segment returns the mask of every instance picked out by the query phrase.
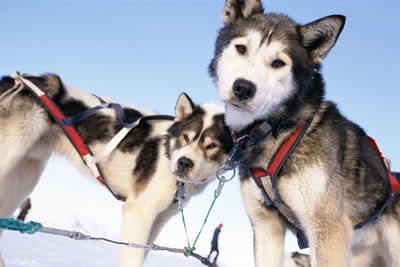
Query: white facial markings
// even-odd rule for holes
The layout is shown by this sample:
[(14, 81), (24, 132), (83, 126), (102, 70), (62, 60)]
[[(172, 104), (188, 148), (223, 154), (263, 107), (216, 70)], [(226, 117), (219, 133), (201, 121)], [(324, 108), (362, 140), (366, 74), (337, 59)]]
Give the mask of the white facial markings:
[[(200, 144), (200, 138), (193, 140), (196, 134), (192, 131), (188, 131), (183, 133), (190, 135), (190, 142), (179, 149), (172, 151), (171, 156), (171, 171), (176, 174), (178, 166), (178, 161), (181, 157), (185, 157), (191, 160), (194, 164), (192, 169), (188, 172), (187, 177), (177, 177), (177, 179), (185, 182), (200, 183), (206, 182), (213, 177), (219, 167), (219, 163), (207, 159), (202, 148), (205, 144)], [(200, 137), (203, 132), (213, 126), (214, 123), (213, 118), (216, 114), (223, 114), (224, 108), (215, 104), (211, 103), (206, 103), (201, 106), (206, 113), (203, 118), (203, 126), (200, 133), (198, 137)], [(212, 138), (206, 137), (205, 143), (208, 144), (212, 142)]]
[[(262, 37), (260, 33), (256, 32), (249, 32), (247, 36), (234, 39), (228, 47), (226, 47), (218, 61), (217, 68), (217, 81), (216, 81), (220, 99), (225, 102), (229, 101), (232, 96), (232, 85), (236, 79), (241, 78), (252, 80), (248, 77), (252, 75), (252, 68), (254, 68), (254, 57), (256, 56)], [(243, 55), (237, 54), (236, 45), (242, 45), (246, 47), (247, 52)]]
[[(294, 89), (292, 70), (292, 62), (289, 56), (285, 52), (285, 46), (277, 40), (267, 41), (261, 44), (263, 36), (260, 32), (253, 31), (249, 31), (247, 35), (233, 40), (224, 50), (218, 60), (216, 69), (217, 73), (216, 83), (218, 90), (220, 99), (226, 103), (226, 123), (234, 130), (239, 130), (256, 120), (261, 119), (276, 111), (280, 104), (292, 94)], [(256, 92), (254, 97), (244, 103), (240, 103), (234, 95), (232, 88), (233, 83), (240, 78), (252, 82), (256, 87)], [(246, 53), (240, 54), (237, 50), (236, 45), (246, 46)], [(284, 63), (277, 67), (273, 63), (276, 59)]]

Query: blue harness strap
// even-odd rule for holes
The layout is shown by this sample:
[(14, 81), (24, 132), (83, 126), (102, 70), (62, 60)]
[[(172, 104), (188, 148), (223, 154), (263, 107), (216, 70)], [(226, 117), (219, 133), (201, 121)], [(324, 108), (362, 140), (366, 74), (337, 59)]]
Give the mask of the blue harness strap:
[(80, 122), (86, 119), (97, 112), (99, 110), (103, 108), (107, 108), (109, 106), (104, 106), (100, 105), (83, 111), (71, 117), (66, 118), (63, 120), (61, 121), (66, 125), (75, 125)]
[[(25, 78), (19, 72), (12, 76), (18, 82), (20, 82), (25, 85), (28, 90), (35, 96), (54, 119), (63, 131), (81, 158), (83, 162), (89, 169), (95, 178), (107, 188), (114, 197), (119, 200), (124, 201), (125, 197), (121, 196), (113, 191), (111, 187), (108, 184), (97, 161), (94, 161), (93, 154), (83, 139), (74, 127), (77, 123), (82, 121), (92, 115), (99, 110), (103, 108), (112, 108), (114, 109), (119, 120), (124, 127), (130, 129), (137, 126), (139, 124), (137, 123), (128, 124), (125, 113), (123, 109), (119, 104), (111, 103), (107, 103), (101, 98), (96, 96), (102, 105), (100, 105), (83, 111), (71, 117), (66, 118), (63, 112), (55, 102), (42, 90), (33, 83)], [(153, 116), (145, 116), (140, 118), (140, 121), (145, 120), (174, 120), (175, 117), (163, 115), (157, 115)], [(128, 131), (124, 131), (122, 135), (117, 134), (110, 142), (121, 137), (123, 138)], [(111, 143), (110, 149), (114, 148), (115, 143)], [(104, 151), (108, 152), (107, 147)]]

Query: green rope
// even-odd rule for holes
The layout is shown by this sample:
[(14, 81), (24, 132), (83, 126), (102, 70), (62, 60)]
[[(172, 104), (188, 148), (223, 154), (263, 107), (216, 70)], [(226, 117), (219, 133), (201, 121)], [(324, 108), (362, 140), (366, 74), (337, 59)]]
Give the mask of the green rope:
[(189, 248), (191, 247), (189, 239), (188, 234), (187, 228), (184, 215), (183, 208), (180, 208), (181, 215), (184, 227), (185, 232), (188, 245), (188, 249)]
[(200, 230), (192, 246), (190, 246), (186, 225), (184, 217), (183, 208), (179, 210), (181, 210), (181, 211), (183, 222), (186, 234), (186, 236), (188, 244), (188, 248), (186, 251), (187, 254), (190, 255), (196, 250), (196, 248), (195, 246), (199, 238), (206, 223), (216, 201), (220, 194), (221, 193), (216, 193), (208, 211), (202, 225)]
[(0, 218), (0, 228), (11, 230), (18, 231), (21, 233), (33, 234), (37, 232), (41, 227), (40, 223), (29, 221), (31, 222), (26, 223), (16, 220), (12, 218)]

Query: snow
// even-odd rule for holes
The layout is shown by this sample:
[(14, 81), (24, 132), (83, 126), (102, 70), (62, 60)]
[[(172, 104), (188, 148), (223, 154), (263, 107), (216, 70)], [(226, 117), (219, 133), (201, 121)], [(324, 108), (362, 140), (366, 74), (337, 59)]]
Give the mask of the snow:
[[(114, 199), (106, 189), (86, 179), (64, 160), (56, 158), (51, 160), (38, 185), (31, 196), (32, 207), (25, 221), (34, 221), (39, 222), (44, 226), (80, 232), (95, 237), (103, 237), (119, 241), (120, 237), (121, 213), (122, 203)], [(40, 233), (32, 235), (9, 231), (4, 231), (0, 240), (0, 250), (6, 267), (20, 267), (24, 266), (35, 267), (80, 267), (93, 266), (102, 267), (119, 266), (119, 246), (102, 241), (79, 241), (68, 238)], [(149, 254), (143, 267), (196, 266), (204, 266), (196, 259), (179, 254), (156, 251)], [(182, 226), (178, 223), (171, 231), (168, 244), (159, 239), (155, 242), (160, 245), (183, 248), (183, 236), (180, 231)], [(179, 232), (179, 239), (175, 236)]]
[[(122, 202), (115, 200), (108, 191), (96, 181), (85, 178), (72, 166), (66, 160), (56, 157), (51, 159), (44, 172), (40, 181), (31, 196), (32, 207), (28, 214), (26, 220), (39, 222), (44, 226), (76, 231), (95, 237), (102, 237), (120, 241), (122, 213), (121, 215)], [(24, 266), (35, 267), (70, 267), (105, 266), (110, 267), (119, 265), (119, 246), (100, 241), (80, 241), (39, 233), (33, 235), (21, 234), (17, 232), (5, 231), (0, 239), (0, 251), (7, 267), (20, 267)], [(210, 243), (214, 229), (220, 223), (224, 224), (219, 240), (220, 255), (218, 259), (218, 266), (222, 267), (226, 266), (233, 267), (253, 266), (252, 235), (251, 228), (241, 200), (238, 181), (233, 181), (225, 186), (212, 211), (201, 236), (196, 246), (196, 253), (205, 256), (209, 253)], [(213, 181), (201, 195), (192, 198), (185, 209), (185, 214), (190, 240), (193, 241), (200, 228), (213, 197), (217, 183)], [(143, 267), (198, 266), (204, 266), (196, 259), (179, 254), (174, 254), (156, 251), (149, 254)], [(155, 243), (159, 245), (177, 248), (182, 248), (187, 244), (180, 216), (175, 216), (168, 222)], [(289, 240), (286, 244), (286, 251), (291, 252), (297, 249), (295, 240), (292, 235), (288, 235)], [(284, 267), (295, 266), (291, 264)]]
[[(78, 241), (67, 238), (38, 233), (34, 235), (22, 235), (17, 232), (6, 232), (2, 238), (2, 253), (7, 267), (20, 267), (24, 266), (35, 267), (53, 266), (62, 267), (77, 267), (92, 266), (103, 267), (117, 266), (119, 261), (119, 251), (118, 246), (99, 241)], [(166, 267), (173, 266), (183, 266), (194, 267), (202, 266), (193, 259), (187, 258), (182, 255), (176, 254), (170, 254), (163, 252), (155, 252), (150, 254), (147, 261), (145, 262), (144, 267), (157, 267), (162, 266)]]

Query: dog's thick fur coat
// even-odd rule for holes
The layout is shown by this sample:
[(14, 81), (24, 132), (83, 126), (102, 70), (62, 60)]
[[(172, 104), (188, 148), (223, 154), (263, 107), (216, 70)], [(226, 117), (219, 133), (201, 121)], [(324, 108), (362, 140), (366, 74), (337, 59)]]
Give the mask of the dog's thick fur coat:
[[(173, 202), (176, 189), (176, 178), (174, 174), (178, 168), (177, 155), (196, 156), (194, 166), (180, 166), (178, 176), (191, 174), (194, 168), (202, 184), (185, 184), (185, 202), (193, 195), (201, 192), (206, 185), (208, 176), (215, 173), (219, 165), (223, 163), (229, 150), (230, 134), (223, 121), (223, 108), (217, 109), (212, 105), (197, 106), (183, 93), (176, 104), (176, 121), (152, 121), (142, 122), (130, 132), (110, 155), (99, 163), (109, 186), (119, 195), (127, 199), (123, 208), (123, 228), (122, 235), (123, 241), (144, 244), (152, 243), (168, 219), (178, 212), (178, 204)], [(4, 77), (0, 82), (0, 96), (4, 96), (0, 102), (0, 149), (2, 156), (0, 163), (0, 217), (10, 217), (17, 208), (33, 190), (52, 152), (67, 156), (83, 173), (92, 176), (61, 129), (43, 107), (26, 87), (13, 97), (7, 92), (16, 85), (12, 77)], [(57, 75), (48, 74), (41, 76), (23, 76), (49, 95), (67, 117), (73, 116), (82, 111), (100, 104), (98, 98), (65, 85)], [(95, 155), (102, 151), (105, 145), (122, 127), (113, 109), (103, 109), (75, 125), (78, 132)], [(142, 266), (144, 255), (143, 249), (122, 248), (121, 266), (138, 267)], [(178, 140), (182, 140), (182, 132), (195, 133), (203, 139), (190, 148), (185, 150), (187, 154), (178, 153), (183, 146), (177, 146)], [(128, 106), (123, 107), (127, 120), (130, 124), (142, 116), (154, 113), (148, 111), (135, 109)], [(206, 146), (211, 143), (210, 134), (217, 138), (212, 148), (206, 155), (199, 149), (201, 156), (190, 152), (200, 146)], [(197, 166), (202, 159), (201, 168)]]
[[(266, 207), (261, 192), (249, 175), (249, 169), (255, 167), (266, 168), (272, 157), (284, 140), (308, 119), (314, 115), (312, 124), (289, 158), (279, 174), (278, 189), (281, 198), (294, 214), (293, 220), (298, 221), (310, 244), (312, 266), (368, 266), (377, 256), (383, 256), (388, 266), (400, 266), (400, 216), (399, 193), (395, 194), (392, 202), (378, 221), (354, 232), (353, 226), (368, 219), (379, 210), (391, 194), (384, 163), (369, 142), (366, 133), (358, 126), (344, 117), (334, 103), (324, 100), (324, 85), (320, 69), (320, 64), (334, 45), (344, 26), (345, 18), (339, 15), (329, 16), (305, 25), (299, 25), (285, 15), (273, 14), (264, 14), (260, 0), (227, 0), (223, 13), (224, 26), (220, 31), (216, 42), (215, 55), (210, 65), (210, 73), (216, 83), (220, 98), (226, 105), (226, 121), (229, 127), (240, 135), (244, 135), (259, 122), (265, 120), (274, 121), (276, 126), (268, 137), (253, 146), (248, 146), (242, 154), (240, 165), (240, 175), (242, 192), (254, 234), (255, 266), (282, 266), (285, 225), (291, 227), (276, 209)], [(267, 177), (264, 184), (270, 197), (274, 199), (273, 189)]]

